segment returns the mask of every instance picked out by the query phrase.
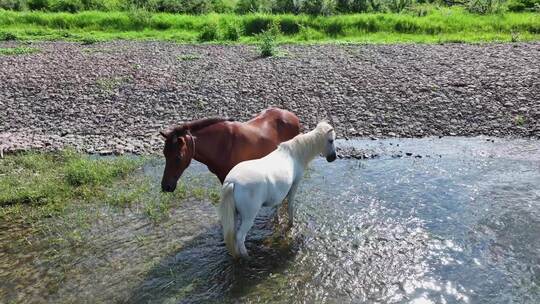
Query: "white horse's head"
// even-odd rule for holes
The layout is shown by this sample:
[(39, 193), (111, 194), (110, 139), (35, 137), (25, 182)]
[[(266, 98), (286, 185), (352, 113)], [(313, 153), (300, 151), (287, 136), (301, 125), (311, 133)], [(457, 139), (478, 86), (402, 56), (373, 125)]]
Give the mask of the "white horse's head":
[(322, 152), (328, 162), (331, 162), (335, 160), (337, 156), (336, 154), (335, 143), (336, 134), (333, 127), (329, 124), (324, 121), (319, 123), (316, 128), (321, 132), (324, 143), (324, 147)]

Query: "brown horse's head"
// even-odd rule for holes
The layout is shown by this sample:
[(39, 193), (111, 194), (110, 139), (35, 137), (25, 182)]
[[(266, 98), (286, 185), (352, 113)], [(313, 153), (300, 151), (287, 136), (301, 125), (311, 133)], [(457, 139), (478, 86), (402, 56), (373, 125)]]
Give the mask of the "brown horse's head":
[(159, 132), (165, 139), (165, 144), (163, 152), (166, 162), (161, 184), (162, 191), (168, 192), (172, 192), (175, 190), (178, 180), (184, 171), (189, 165), (195, 153), (194, 139), (190, 132), (189, 128), (182, 126), (178, 126), (172, 129)]

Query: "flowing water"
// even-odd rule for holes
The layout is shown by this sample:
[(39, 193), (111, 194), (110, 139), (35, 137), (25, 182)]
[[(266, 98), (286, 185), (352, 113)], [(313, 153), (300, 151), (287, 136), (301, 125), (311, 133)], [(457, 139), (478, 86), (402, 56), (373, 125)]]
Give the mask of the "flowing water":
[[(225, 251), (214, 205), (205, 200), (187, 201), (174, 208), (171, 217), (156, 225), (141, 216), (136, 207), (124, 210), (96, 207), (81, 213), (73, 211), (73, 219), (90, 214), (96, 219), (81, 241), (61, 246), (45, 245), (24, 246), (0, 255), (0, 286), (6, 301), (67, 302), (190, 303), (195, 302), (238, 303), (540, 303), (540, 141), (475, 138), (427, 138), (423, 139), (341, 141), (339, 145), (368, 149), (379, 157), (364, 160), (348, 159), (328, 163), (321, 158), (314, 161), (301, 186), (297, 198), (298, 209), (294, 227), (289, 232), (274, 226), (273, 211), (264, 209), (248, 237), (247, 245), (251, 258), (235, 264)], [(198, 163), (190, 167), (186, 180), (217, 188), (217, 181)], [(151, 161), (143, 171), (158, 183), (163, 163)], [(55, 261), (54, 266), (42, 258), (51, 250), (62, 250), (65, 259)], [(15, 225), (7, 225), (16, 237)], [(3, 236), (0, 243), (14, 240)]]

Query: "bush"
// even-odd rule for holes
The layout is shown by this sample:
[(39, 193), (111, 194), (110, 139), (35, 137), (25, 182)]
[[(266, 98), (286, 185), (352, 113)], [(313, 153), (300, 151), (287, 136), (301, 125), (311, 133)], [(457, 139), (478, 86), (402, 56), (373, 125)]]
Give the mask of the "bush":
[(540, 8), (540, 0), (510, 0), (507, 5), (509, 11), (516, 12), (530, 11), (539, 10)]
[(288, 35), (292, 35), (297, 34), (300, 30), (300, 26), (294, 18), (288, 17), (284, 17), (280, 19), (280, 31), (285, 34)]
[(502, 8), (501, 3), (496, 0), (470, 0), (467, 6), (467, 10), (471, 13), (478, 14), (482, 14), (482, 15), (500, 12)]
[(274, 55), (275, 53), (275, 37), (270, 33), (270, 29), (260, 34), (260, 43), (259, 47), (261, 56), (264, 57), (269, 57)]
[(234, 22), (232, 23), (228, 23), (224, 26), (224, 30), (223, 37), (225, 40), (232, 41), (238, 41), (240, 38), (242, 34), (242, 30), (240, 26), (236, 23)]
[(360, 30), (366, 32), (376, 32), (380, 30), (379, 25), (375, 19), (371, 19), (363, 20), (365, 19), (361, 19), (355, 22), (355, 27)]
[(341, 13), (359, 13), (366, 12), (369, 10), (370, 6), (368, 2), (368, 0), (336, 0), (336, 10)]
[(260, 12), (261, 6), (260, 8), (261, 1), (259, 0), (239, 0), (236, 5), (235, 12), (239, 14), (244, 14)]
[(262, 57), (269, 57), (275, 55), (276, 51), (276, 45), (275, 41), (277, 36), (279, 33), (279, 23), (275, 22), (274, 22), (271, 28), (265, 31), (259, 35), (260, 39), (259, 49)]
[(28, 5), (28, 9), (35, 11), (48, 9), (49, 7), (49, 0), (29, 0), (25, 3)]
[(300, 12), (304, 13), (305, 14), (317, 16), (315, 15), (323, 15), (328, 11), (324, 4), (326, 4), (325, 0), (303, 0), (300, 5)]
[(419, 30), (419, 26), (413, 21), (407, 20), (400, 20), (395, 23), (394, 28), (397, 32), (402, 33), (414, 33), (418, 31)]
[(50, 6), (50, 10), (57, 12), (68, 12), (73, 13), (78, 12), (84, 9), (84, 8), (83, 4), (81, 0), (53, 0)]
[(138, 8), (132, 8), (128, 13), (128, 17), (131, 24), (132, 28), (137, 29), (142, 29), (149, 26), (151, 24), (152, 14), (148, 11), (144, 9)]
[(151, 4), (151, 7), (153, 7), (155, 11), (159, 12), (178, 13), (183, 13), (185, 8), (184, 7), (180, 1), (174, 0), (157, 0)]
[(298, 39), (304, 41), (321, 40), (325, 38), (324, 34), (318, 31), (308, 27), (304, 26), (300, 26), (300, 30), (298, 34)]
[(407, 8), (408, 8), (413, 4), (413, 0), (389, 0), (388, 3), (388, 7), (390, 11), (395, 13), (399, 13), (403, 11)]
[(234, 10), (234, 3), (230, 1), (218, 0), (213, 0), (211, 1), (212, 9), (213, 11), (217, 13), (232, 13)]
[(298, 14), (299, 12), (299, 8), (296, 4), (294, 0), (274, 0), (271, 7), (272, 13), (281, 13), (279, 14), (287, 13), (291, 13)]
[(343, 34), (343, 24), (340, 20), (334, 19), (327, 23), (324, 29), (327, 34), (333, 37), (337, 37), (339, 35)]
[(10, 32), (0, 32), (0, 41), (13, 41), (18, 39), (18, 37), (14, 34)]
[(19, 0), (0, 0), (0, 9), (13, 10), (19, 11), (25, 9), (24, 2)]
[(256, 35), (268, 30), (273, 22), (273, 20), (271, 17), (261, 16), (255, 16), (251, 18), (244, 19), (244, 31), (246, 35)]
[(218, 29), (217, 24), (213, 23), (209, 23), (204, 26), (201, 31), (198, 37), (198, 41), (203, 42), (214, 41), (219, 40)]

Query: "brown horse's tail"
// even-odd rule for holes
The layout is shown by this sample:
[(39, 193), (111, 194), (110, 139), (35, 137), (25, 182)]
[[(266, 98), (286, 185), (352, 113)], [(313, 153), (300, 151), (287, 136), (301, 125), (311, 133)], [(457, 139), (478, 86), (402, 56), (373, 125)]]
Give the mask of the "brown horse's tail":
[(219, 209), (219, 216), (222, 224), (224, 240), (227, 248), (230, 254), (234, 257), (238, 257), (238, 252), (236, 244), (236, 210), (234, 196), (234, 183), (225, 183), (223, 186), (221, 196), (221, 201)]

